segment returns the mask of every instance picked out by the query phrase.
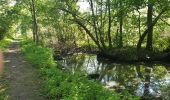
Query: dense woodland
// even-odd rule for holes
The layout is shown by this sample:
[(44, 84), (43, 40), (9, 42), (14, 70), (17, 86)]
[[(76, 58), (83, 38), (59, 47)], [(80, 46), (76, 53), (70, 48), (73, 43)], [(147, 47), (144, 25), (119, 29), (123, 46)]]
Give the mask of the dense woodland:
[[(117, 51), (127, 52), (131, 49), (135, 50), (136, 54), (138, 54), (139, 59), (143, 50), (146, 52), (161, 52), (167, 50), (169, 45), (169, 26), (170, 28), (169, 19), (169, 8), (170, 10), (169, 0), (132, 0), (83, 0), (71, 0), (67, 1), (57, 0), (49, 0), (37, 1), (23, 0), (11, 1), (5, 0), (1, 2), (1, 38), (3, 38), (4, 34), (13, 35), (21, 34), (26, 37), (32, 37), (33, 41), (39, 44), (46, 45), (53, 48), (56, 53), (62, 53), (66, 54), (69, 52), (73, 52), (76, 48), (87, 47), (86, 49), (92, 49), (97, 48), (102, 54), (116, 56), (121, 56), (113, 53)], [(83, 2), (85, 2), (83, 6)], [(150, 54), (147, 55), (151, 56)]]
[[(52, 51), (53, 58), (57, 60), (61, 59), (65, 56), (69, 55), (73, 55), (75, 53), (79, 53), (96, 54), (98, 58), (106, 58), (112, 61), (125, 62), (140, 62), (144, 61), (149, 62), (154, 61), (165, 62), (163, 61), (170, 62), (170, 0), (0, 0), (0, 40), (7, 38), (13, 39), (15, 37), (22, 39), (27, 40), (34, 42), (34, 45), (40, 45), (43, 47), (50, 48)], [(58, 98), (62, 97), (62, 94), (58, 95), (53, 94), (50, 98)], [(25, 50), (28, 54), (32, 51), (27, 50), (29, 46)], [(107, 99), (108, 100), (114, 100), (113, 98)], [(74, 79), (75, 75), (70, 77)], [(90, 100), (98, 100), (94, 98)], [(56, 71), (56, 73), (62, 73), (57, 71)], [(102, 100), (107, 100), (106, 99), (100, 99)], [(29, 48), (36, 49), (31, 47)], [(129, 93), (129, 97), (131, 96)], [(81, 100), (85, 100), (78, 98)]]

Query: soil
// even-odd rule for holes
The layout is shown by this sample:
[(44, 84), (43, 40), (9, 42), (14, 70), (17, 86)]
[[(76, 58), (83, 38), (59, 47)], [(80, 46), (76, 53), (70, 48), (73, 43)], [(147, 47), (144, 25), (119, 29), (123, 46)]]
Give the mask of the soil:
[[(20, 50), (19, 46), (19, 42), (15, 41), (10, 45), (9, 49), (4, 52), (4, 59), (5, 65), (3, 78), (2, 78), (0, 83), (4, 83), (8, 84), (6, 86), (7, 89), (6, 90), (7, 100), (45, 100), (45, 99), (41, 93), (41, 82), (37, 69), (35, 68), (30, 64), (26, 61), (25, 62), (24, 57)], [(4, 100), (6, 100), (5, 98)], [(5, 82), (2, 82), (3, 81)]]

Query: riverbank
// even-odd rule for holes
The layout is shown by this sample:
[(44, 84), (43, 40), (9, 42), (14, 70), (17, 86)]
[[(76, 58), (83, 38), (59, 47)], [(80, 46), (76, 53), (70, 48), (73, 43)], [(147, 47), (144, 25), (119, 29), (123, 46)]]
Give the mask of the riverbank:
[(75, 100), (75, 99), (82, 100), (96, 99), (99, 100), (116, 100), (135, 99), (140, 99), (136, 96), (134, 96), (130, 94), (127, 92), (117, 93), (113, 90), (111, 91), (107, 89), (105, 89), (102, 85), (97, 82), (93, 80), (89, 80), (86, 75), (82, 74), (81, 72), (77, 72), (73, 73), (67, 71), (63, 71), (57, 68), (60, 67), (54, 63), (53, 54), (51, 50), (49, 48), (43, 47), (39, 45), (38, 46), (36, 45), (32, 42), (27, 41), (22, 43), (22, 50), (27, 60), (33, 64), (39, 70), (41, 74), (41, 78), (43, 81), (43, 92), (47, 99), (54, 100), (59, 99), (68, 100), (66, 99)]
[(123, 63), (138, 63), (143, 62), (147, 63), (158, 62), (167, 62), (167, 64), (170, 60), (170, 51), (168, 49), (163, 51), (155, 50), (151, 52), (148, 51), (143, 48), (139, 51), (137, 51), (136, 47), (117, 48), (113, 48), (112, 50), (108, 50), (107, 52), (102, 51), (104, 52), (98, 51), (97, 47), (95, 50), (93, 46), (93, 51), (87, 47), (84, 46), (76, 49), (75, 47), (74, 51), (67, 51), (67, 53), (61, 54), (63, 53), (58, 53), (54, 52), (54, 59), (57, 60), (62, 60), (64, 57), (73, 55), (78, 53), (87, 54), (96, 54), (99, 61), (101, 58), (101, 60), (105, 60), (106, 59), (110, 61), (120, 63), (120, 62)]
[(167, 49), (163, 50), (163, 51), (156, 49), (155, 49), (152, 51), (148, 51), (144, 48), (140, 48), (142, 49), (137, 51), (136, 47), (125, 47), (123, 48), (112, 48), (111, 50), (105, 51), (98, 51), (97, 54), (98, 59), (107, 59), (113, 62), (117, 62), (120, 63), (118, 62), (133, 63), (144, 62), (148, 63), (155, 62), (169, 62), (170, 60), (170, 51)]

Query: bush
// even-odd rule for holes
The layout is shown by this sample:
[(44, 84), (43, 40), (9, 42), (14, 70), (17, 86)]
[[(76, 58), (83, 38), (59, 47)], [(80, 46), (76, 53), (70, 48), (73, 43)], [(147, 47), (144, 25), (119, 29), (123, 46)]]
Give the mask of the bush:
[(7, 31), (5, 27), (2, 27), (0, 24), (0, 40), (3, 40), (6, 32)]
[(54, 63), (52, 55), (52, 51), (51, 49), (40, 46), (38, 46), (34, 43), (29, 41), (26, 41), (22, 42), (22, 50), (26, 57), (26, 59), (34, 65), (41, 68), (44, 67), (46, 67), (54, 65)]
[(121, 98), (120, 94), (116, 93), (115, 93), (104, 88), (98, 83), (91, 80), (89, 80), (84, 76), (80, 74), (74, 74), (64, 73), (61, 71), (57, 69), (42, 69), (42, 74), (44, 78), (44, 93), (46, 93), (47, 98), (51, 100), (56, 100), (60, 99), (65, 100), (121, 100)]
[(0, 40), (0, 50), (4, 50), (4, 49), (8, 48), (9, 44), (10, 44), (10, 40), (6, 39), (2, 40)]

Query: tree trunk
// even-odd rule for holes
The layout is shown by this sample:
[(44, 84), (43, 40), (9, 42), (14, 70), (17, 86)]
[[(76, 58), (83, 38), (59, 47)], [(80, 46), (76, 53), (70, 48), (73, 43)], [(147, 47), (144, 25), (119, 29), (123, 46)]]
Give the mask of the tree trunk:
[(96, 17), (95, 16), (94, 7), (93, 0), (90, 0), (90, 5), (92, 13), (93, 26), (95, 31), (96, 39), (98, 42), (99, 40), (97, 28)]
[(138, 29), (139, 37), (141, 37), (141, 14), (139, 10), (140, 9), (137, 10), (139, 14), (138, 19)]
[(119, 47), (122, 48), (123, 46), (123, 13), (122, 4), (122, 0), (120, 3), (120, 24), (119, 29), (120, 27), (119, 32)]
[(111, 13), (110, 0), (107, 0), (108, 8), (108, 18), (109, 20), (108, 25), (109, 23), (108, 28), (108, 37), (109, 45), (109, 49), (113, 48), (112, 47), (111, 33), (111, 23), (112, 25), (111, 18)]
[[(104, 27), (103, 14), (103, 5), (101, 3), (100, 10), (101, 8), (100, 13), (100, 18), (101, 16), (100, 21), (100, 25), (101, 23), (100, 28), (98, 28), (100, 40), (101, 44), (103, 47), (104, 48), (106, 48), (105, 42), (104, 39), (105, 41), (104, 34)], [(103, 1), (104, 0), (99, 1), (102, 3)], [(107, 12), (107, 8), (106, 11), (104, 12)], [(105, 16), (104, 15), (104, 17), (105, 17)]]
[(33, 25), (33, 39), (35, 43), (38, 43), (39, 39), (38, 34), (38, 29), (37, 20), (35, 6), (35, 2), (36, 1), (32, 0), (32, 11)]
[(90, 37), (95, 43), (98, 47), (100, 51), (104, 51), (104, 47), (103, 49), (102, 47), (99, 42), (99, 41), (96, 40), (96, 39), (92, 34), (82, 22), (80, 21), (74, 16), (74, 21), (83, 28)]
[(152, 51), (153, 47), (152, 45), (153, 35), (153, 28), (152, 23), (153, 9), (153, 3), (152, 5), (149, 1), (148, 7), (147, 18), (147, 26), (148, 30), (147, 34), (148, 32), (147, 41), (146, 48), (148, 51)]

